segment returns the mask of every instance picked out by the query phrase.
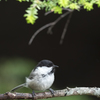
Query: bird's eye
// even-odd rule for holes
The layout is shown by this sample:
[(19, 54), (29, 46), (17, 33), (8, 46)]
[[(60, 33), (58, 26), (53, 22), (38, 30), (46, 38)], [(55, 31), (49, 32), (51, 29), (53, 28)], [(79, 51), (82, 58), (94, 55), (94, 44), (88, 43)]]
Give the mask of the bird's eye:
[(33, 79), (33, 77), (30, 77), (30, 79)]
[(42, 73), (42, 77), (45, 77), (47, 75), (43, 74)]
[(50, 67), (53, 66), (53, 65), (54, 64), (50, 63), (46, 66)]

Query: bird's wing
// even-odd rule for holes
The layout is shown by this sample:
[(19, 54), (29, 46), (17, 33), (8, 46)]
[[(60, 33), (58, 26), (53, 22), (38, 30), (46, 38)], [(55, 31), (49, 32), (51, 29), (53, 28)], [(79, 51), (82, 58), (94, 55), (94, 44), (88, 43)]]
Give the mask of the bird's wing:
[(33, 69), (30, 74), (28, 78), (30, 79), (34, 79), (35, 75), (34, 73), (34, 69)]

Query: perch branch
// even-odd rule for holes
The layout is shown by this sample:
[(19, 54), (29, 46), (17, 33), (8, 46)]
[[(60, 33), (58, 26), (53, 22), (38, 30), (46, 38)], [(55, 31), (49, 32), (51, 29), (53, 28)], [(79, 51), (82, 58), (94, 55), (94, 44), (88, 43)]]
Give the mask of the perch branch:
[[(67, 87), (66, 89), (60, 90), (56, 90), (54, 93), (54, 97), (50, 92), (36, 93), (36, 94), (34, 98), (35, 99), (43, 99), (47, 98), (60, 97), (68, 96), (77, 95), (90, 95), (95, 96), (100, 98), (100, 88), (94, 87), (79, 87), (71, 88)], [(14, 93), (8, 92), (4, 94), (0, 94), (0, 100), (15, 99), (32, 99), (32, 94), (28, 93), (15, 93), (17, 92)]]

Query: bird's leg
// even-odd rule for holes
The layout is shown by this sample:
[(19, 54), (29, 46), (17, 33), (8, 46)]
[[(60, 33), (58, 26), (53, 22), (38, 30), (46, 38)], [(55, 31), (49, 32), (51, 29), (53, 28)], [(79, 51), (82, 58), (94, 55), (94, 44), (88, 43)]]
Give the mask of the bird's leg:
[(33, 89), (32, 94), (33, 100), (35, 100), (34, 95), (35, 97), (35, 93)]
[(54, 93), (55, 91), (51, 88), (49, 88), (49, 90), (54, 97)]

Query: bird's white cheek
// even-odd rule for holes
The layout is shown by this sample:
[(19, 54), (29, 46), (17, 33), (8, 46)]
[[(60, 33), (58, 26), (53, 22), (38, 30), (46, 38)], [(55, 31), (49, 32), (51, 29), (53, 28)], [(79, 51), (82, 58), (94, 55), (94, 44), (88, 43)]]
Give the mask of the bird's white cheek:
[(51, 72), (52, 71), (52, 67), (48, 67), (44, 66), (42, 67), (38, 67), (35, 71), (34, 73), (37, 75), (37, 74), (41, 75), (42, 74), (47, 74)]

